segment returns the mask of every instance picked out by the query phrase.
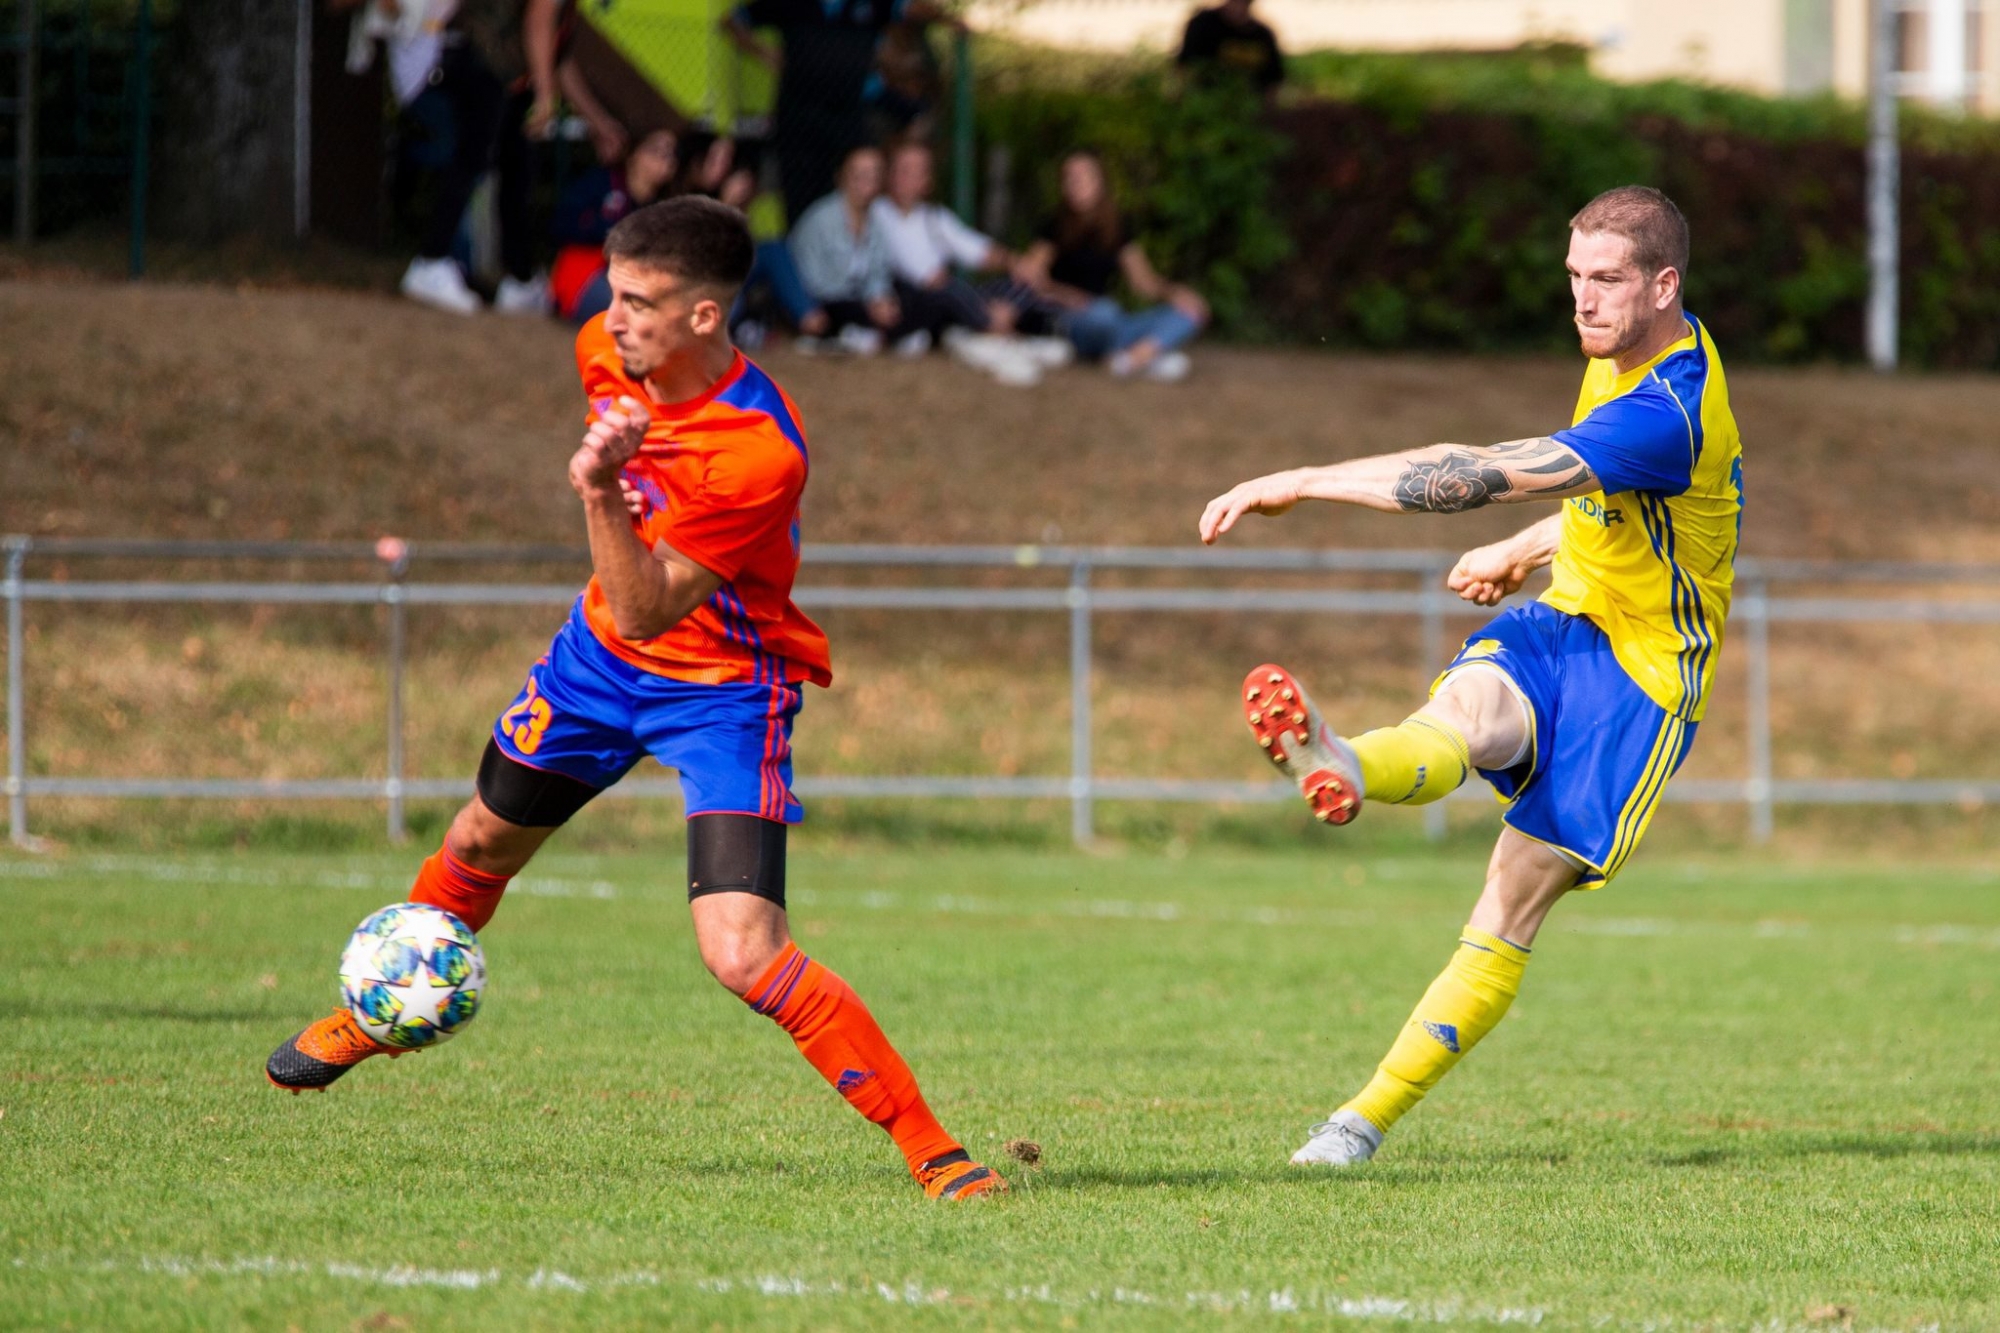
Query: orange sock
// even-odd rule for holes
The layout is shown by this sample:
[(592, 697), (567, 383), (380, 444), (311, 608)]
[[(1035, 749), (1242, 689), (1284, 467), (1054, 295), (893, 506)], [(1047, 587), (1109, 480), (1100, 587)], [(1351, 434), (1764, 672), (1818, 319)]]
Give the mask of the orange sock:
[(755, 1009), (776, 1021), (794, 1040), (802, 1054), (859, 1113), (888, 1132), (914, 1172), (921, 1164), (960, 1149), (927, 1107), (913, 1075), (854, 991), (837, 975), (812, 960), (790, 942), (743, 998)]
[(423, 863), (410, 894), (410, 901), (436, 906), (453, 913), (476, 933), (484, 929), (494, 914), (511, 876), (495, 875), (472, 868), (442, 848)]

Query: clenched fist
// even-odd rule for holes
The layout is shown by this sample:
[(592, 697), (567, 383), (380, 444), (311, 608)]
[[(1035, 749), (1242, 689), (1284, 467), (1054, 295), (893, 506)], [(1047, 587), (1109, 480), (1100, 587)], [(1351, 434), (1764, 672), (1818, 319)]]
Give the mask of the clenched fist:
[(619, 473), (638, 452), (643, 443), (650, 418), (643, 404), (629, 397), (621, 397), (591, 423), (569, 465), (569, 477), (578, 494), (585, 497), (602, 492), (620, 493)]

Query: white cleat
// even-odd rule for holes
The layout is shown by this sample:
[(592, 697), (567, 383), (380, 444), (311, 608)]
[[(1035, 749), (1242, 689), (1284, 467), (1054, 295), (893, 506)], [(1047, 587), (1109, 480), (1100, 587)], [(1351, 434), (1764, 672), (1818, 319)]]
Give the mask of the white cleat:
[(1364, 792), (1358, 759), (1348, 743), (1330, 731), (1303, 686), (1284, 668), (1269, 663), (1256, 668), (1245, 678), (1242, 700), (1245, 719), (1269, 760), (1297, 784), (1319, 821), (1335, 825), (1350, 823), (1360, 812)]
[(1381, 1145), (1384, 1133), (1357, 1112), (1342, 1110), (1334, 1113), (1332, 1117), (1313, 1126), (1308, 1142), (1289, 1158), (1293, 1165), (1346, 1166), (1368, 1161)]

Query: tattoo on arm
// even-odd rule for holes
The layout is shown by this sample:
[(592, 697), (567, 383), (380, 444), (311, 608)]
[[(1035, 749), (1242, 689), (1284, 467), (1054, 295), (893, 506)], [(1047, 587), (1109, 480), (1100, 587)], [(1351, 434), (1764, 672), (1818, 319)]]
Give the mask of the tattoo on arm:
[(1451, 448), (1441, 458), (1412, 462), (1393, 484), (1394, 501), (1406, 512), (1458, 513), (1499, 501), (1517, 501), (1576, 492), (1596, 481), (1589, 467), (1571, 450), (1550, 438), (1537, 438), (1507, 442), (1480, 449)]

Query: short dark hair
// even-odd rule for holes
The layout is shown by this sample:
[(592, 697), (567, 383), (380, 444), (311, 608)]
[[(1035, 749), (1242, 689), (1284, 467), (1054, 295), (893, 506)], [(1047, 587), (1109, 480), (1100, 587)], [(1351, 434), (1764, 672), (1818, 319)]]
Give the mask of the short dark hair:
[(690, 284), (717, 287), (733, 293), (745, 283), (754, 260), (754, 242), (742, 212), (707, 196), (682, 195), (641, 207), (616, 224), (608, 234), (604, 248), (607, 261), (621, 261), (662, 271)]
[(1632, 185), (1613, 188), (1596, 197), (1570, 220), (1570, 229), (1586, 233), (1605, 233), (1622, 236), (1631, 243), (1633, 262), (1650, 277), (1671, 266), (1685, 279), (1689, 260), (1689, 232), (1687, 222), (1678, 207), (1663, 192), (1648, 186)]

